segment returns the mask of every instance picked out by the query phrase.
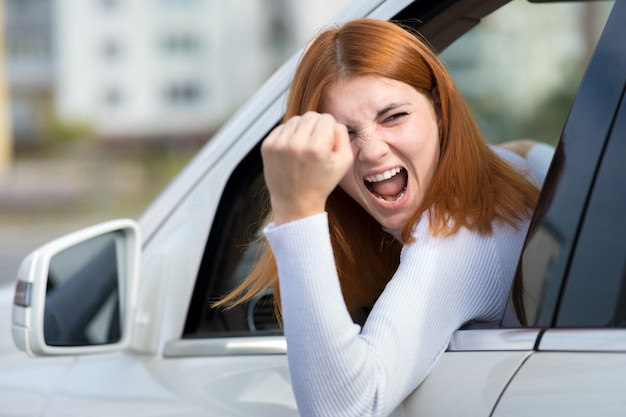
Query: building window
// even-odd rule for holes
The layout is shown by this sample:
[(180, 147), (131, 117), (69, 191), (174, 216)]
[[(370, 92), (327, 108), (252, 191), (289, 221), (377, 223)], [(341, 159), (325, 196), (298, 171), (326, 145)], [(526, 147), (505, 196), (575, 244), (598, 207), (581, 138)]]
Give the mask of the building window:
[(196, 103), (201, 100), (202, 93), (201, 89), (196, 83), (183, 83), (179, 84), (174, 84), (165, 89), (165, 99), (168, 104), (175, 106), (187, 106)]
[(7, 55), (11, 61), (48, 61), (51, 57), (50, 46), (45, 39), (21, 37), (19, 38), (7, 40)]
[(106, 11), (112, 11), (118, 8), (120, 4), (120, 0), (99, 0), (100, 8)]
[(194, 8), (197, 4), (197, 0), (157, 0), (161, 7), (170, 10), (184, 10)]
[(186, 34), (173, 34), (165, 37), (162, 41), (162, 49), (167, 53), (173, 55), (194, 55), (200, 50), (200, 42), (198, 38), (192, 35)]
[(113, 61), (119, 58), (121, 51), (121, 47), (120, 43), (114, 40), (108, 40), (103, 44), (102, 51), (103, 56), (108, 60)]
[(109, 108), (117, 108), (121, 106), (123, 99), (123, 94), (117, 87), (111, 87), (104, 91), (103, 98), (104, 104)]

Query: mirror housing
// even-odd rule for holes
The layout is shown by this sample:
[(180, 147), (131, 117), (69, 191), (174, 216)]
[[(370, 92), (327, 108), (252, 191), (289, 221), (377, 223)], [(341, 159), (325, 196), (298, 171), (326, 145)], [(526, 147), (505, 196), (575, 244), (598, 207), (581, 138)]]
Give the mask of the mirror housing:
[(32, 356), (71, 355), (115, 351), (127, 348), (130, 341), (139, 265), (141, 240), (139, 226), (133, 219), (119, 219), (92, 226), (69, 234), (45, 244), (25, 257), (18, 271), (12, 317), (12, 336), (17, 347)]

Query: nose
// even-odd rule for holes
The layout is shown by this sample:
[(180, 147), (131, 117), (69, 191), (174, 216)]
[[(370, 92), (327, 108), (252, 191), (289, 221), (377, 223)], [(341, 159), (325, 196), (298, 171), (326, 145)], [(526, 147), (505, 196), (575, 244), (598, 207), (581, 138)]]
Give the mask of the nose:
[(386, 156), (389, 151), (389, 146), (378, 128), (372, 128), (360, 133), (356, 142), (357, 150), (357, 158), (362, 161), (377, 161)]

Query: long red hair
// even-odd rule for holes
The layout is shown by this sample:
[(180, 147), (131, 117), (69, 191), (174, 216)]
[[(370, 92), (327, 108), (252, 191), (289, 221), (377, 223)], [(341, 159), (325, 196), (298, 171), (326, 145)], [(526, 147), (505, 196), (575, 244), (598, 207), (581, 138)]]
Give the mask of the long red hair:
[[(440, 158), (436, 174), (424, 199), (402, 230), (402, 241), (410, 244), (412, 227), (424, 212), (428, 212), (431, 233), (451, 236), (463, 226), (484, 233), (491, 233), (493, 220), (501, 220), (513, 225), (530, 216), (538, 197), (538, 189), (492, 152), (485, 142), (466, 104), (444, 65), (419, 35), (390, 22), (364, 18), (351, 21), (337, 28), (326, 29), (309, 44), (302, 57), (290, 87), (284, 119), (310, 111), (319, 111), (330, 87), (341, 78), (369, 75), (379, 76), (403, 82), (428, 95), (431, 99), (438, 117), (440, 133)], [(372, 304), (380, 294), (398, 266), (401, 243), (387, 235), (378, 223), (344, 192), (337, 186), (327, 201), (331, 238), (341, 286), (347, 307), (352, 311)], [(249, 300), (262, 291), (273, 287), (278, 312), (280, 307), (276, 266), (270, 246), (262, 239), (263, 249), (257, 264), (243, 283), (215, 305), (232, 306)]]

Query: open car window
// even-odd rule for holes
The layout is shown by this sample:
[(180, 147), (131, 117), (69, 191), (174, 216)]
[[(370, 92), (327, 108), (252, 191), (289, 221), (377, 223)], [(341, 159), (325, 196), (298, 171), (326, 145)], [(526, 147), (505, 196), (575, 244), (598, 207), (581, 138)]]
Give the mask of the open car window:
[[(595, 180), (597, 171), (603, 162), (606, 144), (605, 139), (609, 137), (614, 121), (614, 114), (620, 99), (623, 87), (619, 77), (606, 77), (605, 67), (615, 68), (617, 63), (610, 61), (612, 56), (620, 56), (610, 49), (615, 47), (609, 25), (605, 35), (608, 41), (600, 41), (586, 70), (584, 81), (576, 92), (576, 101), (567, 116), (568, 120), (559, 142), (532, 221), (529, 234), (518, 270), (524, 286), (518, 288), (523, 301), (518, 311), (522, 311), (522, 324), (518, 321), (511, 306), (502, 323), (504, 327), (516, 327), (523, 325), (530, 327), (554, 327), (561, 308), (563, 291), (580, 268), (570, 262), (575, 256), (580, 259), (581, 227), (592, 227), (594, 220), (590, 216), (589, 205), (599, 183)], [(619, 274), (614, 278), (616, 287), (622, 279)], [(602, 5), (610, 10), (614, 4), (606, 2)], [(596, 251), (607, 243), (596, 242)], [(603, 95), (601, 102), (595, 99), (601, 90)], [(591, 108), (588, 104), (592, 102), (597, 104)], [(618, 198), (613, 189), (613, 198)], [(609, 13), (604, 13), (605, 20)]]
[(184, 337), (199, 336), (240, 336), (277, 334), (281, 331), (274, 317), (271, 294), (259, 297), (252, 302), (228, 310), (212, 308), (211, 303), (235, 288), (246, 276), (253, 266), (256, 258), (256, 247), (254, 243), (260, 231), (269, 206), (262, 171), (262, 162), (260, 154), (260, 146), (256, 146), (236, 167), (225, 188), (212, 226), (194, 290), (184, 331)]
[[(459, 40), (442, 42), (447, 46), (440, 55), (475, 114), (487, 142), (495, 144), (522, 138), (530, 138), (553, 145), (557, 143), (590, 55), (610, 10), (610, 2), (537, 4), (519, 1), (512, 1), (484, 18), (472, 29), (470, 24)], [(257, 145), (230, 175), (209, 235), (188, 313), (183, 337), (212, 337), (280, 334), (280, 329), (272, 313), (271, 294), (264, 294), (249, 305), (242, 305), (227, 311), (211, 308), (211, 301), (233, 289), (245, 276), (255, 262), (255, 247), (250, 245), (259, 234), (268, 207), (262, 174), (262, 163)], [(581, 21), (588, 25), (586, 37), (579, 37)], [(397, 15), (410, 20), (410, 9)], [(560, 49), (554, 45), (565, 45), (565, 52)]]

